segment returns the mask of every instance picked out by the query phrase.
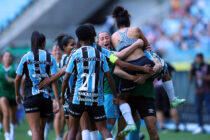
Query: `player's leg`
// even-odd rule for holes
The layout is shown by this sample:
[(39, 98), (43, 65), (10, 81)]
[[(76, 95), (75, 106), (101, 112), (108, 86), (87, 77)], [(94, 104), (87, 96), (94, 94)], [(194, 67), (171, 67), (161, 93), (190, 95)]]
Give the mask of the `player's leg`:
[(123, 117), (125, 120), (127, 124), (127, 125), (119, 134), (119, 136), (124, 136), (128, 134), (130, 132), (132, 132), (136, 130), (136, 128), (134, 120), (132, 116), (130, 105), (126, 102), (125, 97), (121, 97), (123, 96), (131, 94), (129, 93), (123, 93), (119, 98), (119, 107)]
[(158, 131), (157, 132), (156, 121), (156, 115), (155, 106), (155, 102), (153, 98), (143, 97), (144, 96), (140, 96), (136, 97), (131, 97), (132, 102), (130, 103), (135, 104), (136, 104), (137, 111), (138, 111), (140, 115), (144, 120), (146, 124), (147, 130), (149, 134), (151, 140), (159, 140)]
[(141, 120), (139, 115), (137, 111), (136, 111), (133, 116), (135, 123), (137, 128), (136, 131), (132, 132), (129, 133), (129, 139), (132, 140), (139, 140), (140, 138), (140, 132)]
[(66, 122), (68, 130), (67, 131), (67, 132), (64, 133), (63, 140), (67, 140), (68, 134), (68, 132), (69, 128), (70, 128), (69, 124), (69, 120), (70, 119), (66, 118)]
[[(106, 123), (108, 130), (111, 132), (112, 131), (115, 124), (117, 118), (118, 120), (119, 116), (119, 110), (118, 106), (113, 104), (113, 95), (112, 93), (110, 94), (105, 94), (104, 97), (104, 107), (107, 119), (107, 125)], [(100, 140), (103, 140), (102, 136), (100, 134)]]
[(176, 107), (185, 103), (186, 101), (186, 99), (180, 99), (175, 97), (175, 93), (174, 88), (173, 81), (172, 81), (169, 73), (167, 69), (167, 72), (165, 76), (164, 76), (162, 80), (163, 84), (163, 88), (164, 88), (167, 94), (170, 101), (171, 106), (172, 108), (176, 108)]
[(80, 121), (80, 118), (79, 117), (75, 117), (71, 115), (69, 115), (69, 126), (68, 135), (67, 139), (70, 140), (75, 140), (76, 138), (76, 137), (79, 127), (80, 122), (79, 124)]
[(1, 97), (0, 100), (0, 106), (3, 116), (3, 123), (4, 133), (5, 131), (4, 135), (6, 140), (9, 140), (10, 138), (10, 134), (9, 119), (9, 111), (8, 113), (9, 107), (9, 103), (7, 98), (5, 97)]
[(103, 136), (104, 140), (113, 140), (111, 133), (111, 131), (110, 133), (106, 126), (106, 121), (105, 120), (103, 121), (99, 121), (95, 122), (97, 128), (101, 134)]
[(32, 133), (32, 140), (41, 140), (41, 130), (40, 123), (37, 122), (40, 122), (40, 112), (32, 112), (30, 113), (26, 113), (26, 117), (28, 121), (30, 128), (30, 129)]
[(173, 108), (170, 110), (170, 115), (172, 118), (176, 126), (175, 131), (178, 132), (179, 130), (179, 124), (178, 113), (177, 109)]
[(16, 117), (17, 105), (15, 100), (11, 100), (10, 103), (9, 111), (10, 117), (10, 122), (11, 120), (10, 125), (10, 136), (11, 140), (14, 140), (15, 138), (15, 129)]
[(40, 136), (41, 134), (41, 139), (39, 140), (44, 140), (44, 131), (47, 120), (47, 118), (43, 117), (45, 118), (41, 117), (40, 120), (40, 134), (41, 132)]
[(157, 132), (156, 121), (156, 117), (152, 116), (146, 116), (148, 117), (144, 117), (144, 121), (145, 121), (148, 132), (151, 140), (159, 140), (158, 131)]
[(82, 133), (81, 131), (82, 135), (82, 139), (85, 139), (90, 140), (90, 120), (87, 112), (83, 112), (83, 113), (80, 120), (80, 125), (81, 129)]
[(55, 132), (56, 134), (56, 140), (61, 140), (62, 139), (61, 136), (61, 126), (62, 128), (61, 123), (61, 113), (62, 107), (59, 111), (59, 112), (56, 113), (55, 116), (53, 123)]
[(77, 135), (77, 133), (79, 129), (80, 123), (80, 119), (85, 109), (85, 106), (83, 105), (79, 105), (71, 103), (69, 105), (69, 124), (68, 135), (67, 139), (70, 140), (75, 140)]
[(90, 120), (90, 136), (91, 140), (99, 140), (99, 136), (98, 131), (94, 122), (91, 118)]

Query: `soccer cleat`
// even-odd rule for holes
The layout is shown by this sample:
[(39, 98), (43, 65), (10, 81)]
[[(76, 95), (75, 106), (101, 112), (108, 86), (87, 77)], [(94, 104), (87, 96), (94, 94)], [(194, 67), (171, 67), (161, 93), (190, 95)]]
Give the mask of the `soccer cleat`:
[(175, 100), (170, 102), (171, 107), (174, 108), (179, 107), (177, 106), (183, 105), (186, 101), (186, 99), (180, 99), (176, 97)]
[(137, 130), (136, 125), (134, 124), (128, 124), (119, 134), (120, 137), (126, 136), (129, 132), (132, 132)]

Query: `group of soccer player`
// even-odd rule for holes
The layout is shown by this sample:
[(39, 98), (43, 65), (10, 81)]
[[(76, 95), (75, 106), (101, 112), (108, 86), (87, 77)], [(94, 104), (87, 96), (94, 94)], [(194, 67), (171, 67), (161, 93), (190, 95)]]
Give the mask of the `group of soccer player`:
[[(113, 140), (111, 132), (117, 120), (119, 131), (117, 135), (117, 139), (123, 139), (129, 132), (131, 140), (139, 139), (140, 118), (144, 119), (151, 140), (158, 140), (159, 138), (156, 126), (156, 114), (155, 110), (153, 81), (155, 78), (162, 79), (164, 88), (168, 94), (172, 107), (176, 107), (184, 103), (186, 99), (179, 99), (175, 97), (173, 85), (167, 70), (167, 66), (162, 59), (152, 52), (152, 48), (138, 27), (130, 27), (130, 16), (127, 10), (119, 6), (114, 9), (113, 14), (118, 30), (112, 36), (105, 31), (98, 34), (98, 42), (95, 41), (96, 33), (93, 25), (89, 24), (85, 24), (80, 26), (76, 29), (77, 43), (72, 36), (65, 34), (61, 34), (55, 39), (58, 47), (52, 49), (61, 49), (64, 53), (60, 59), (56, 59), (56, 51), (54, 57), (45, 49), (45, 36), (37, 31), (33, 32), (31, 38), (31, 50), (23, 56), (17, 69), (15, 82), (16, 100), (18, 104), (23, 104), (26, 115), (32, 134), (32, 140), (44, 140), (44, 130), (47, 118), (51, 116), (53, 112), (62, 114), (64, 111), (67, 122), (68, 132), (64, 135), (64, 139), (73, 140), (79, 139), (88, 140)], [(23, 93), (24, 99), (20, 93), (21, 79), (25, 76)], [(62, 78), (61, 94), (59, 97), (59, 87), (56, 80)], [(51, 93), (53, 88), (54, 100), (52, 104)], [(56, 128), (59, 134), (60, 127)], [(59, 125), (59, 118), (57, 124)]]

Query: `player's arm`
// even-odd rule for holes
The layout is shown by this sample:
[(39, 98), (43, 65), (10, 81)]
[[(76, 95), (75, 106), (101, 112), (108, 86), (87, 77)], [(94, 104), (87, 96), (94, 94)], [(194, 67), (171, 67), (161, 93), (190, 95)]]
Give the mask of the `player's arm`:
[(68, 83), (69, 79), (71, 75), (71, 74), (67, 72), (66, 71), (65, 76), (62, 83), (61, 95), (61, 99), (62, 99), (61, 103), (64, 104), (64, 97), (65, 93)]
[(55, 74), (48, 78), (46, 78), (40, 83), (38, 87), (39, 89), (44, 88), (45, 88), (53, 82), (55, 81), (65, 74), (66, 67), (61, 68), (56, 74)]
[(129, 74), (121, 69), (119, 66), (115, 66), (114, 73), (116, 75), (121, 78), (126, 79), (132, 81), (133, 81), (137, 78), (135, 77), (137, 76)]
[(15, 88), (16, 100), (17, 104), (21, 104), (20, 105), (22, 104), (21, 100), (22, 98), (20, 94), (20, 88), (22, 77), (22, 75), (17, 74), (15, 80)]
[(194, 65), (194, 64), (191, 65), (191, 69), (190, 69), (188, 78), (191, 83), (192, 81), (192, 80), (195, 74), (195, 70)]
[(76, 55), (72, 55), (72, 56), (69, 61), (67, 65), (67, 66), (64, 78), (62, 83), (62, 87), (61, 92), (62, 90), (61, 95), (61, 103), (64, 104), (64, 97), (65, 93), (68, 83), (69, 80), (72, 72), (73, 72), (73, 70), (76, 66), (75, 67), (74, 61), (76, 57)]
[(143, 40), (144, 43), (143, 50), (150, 50), (148, 51), (152, 50), (152, 48), (150, 44), (140, 29), (141, 28), (136, 27), (136, 30), (138, 34), (138, 38)]
[(149, 74), (154, 73), (153, 68), (148, 65), (143, 66), (139, 66), (131, 64), (130, 64), (119, 59), (117, 59), (114, 64), (117, 65), (122, 69), (126, 70), (130, 70), (140, 72), (148, 73)]
[(26, 60), (25, 54), (21, 59), (21, 60), (17, 68), (16, 73), (15, 84), (15, 88), (16, 100), (17, 104), (21, 104), (20, 105), (22, 104), (21, 99), (22, 101), (22, 98), (20, 94), (20, 89), (22, 78), (24, 74), (25, 66), (24, 68), (25, 65), (23, 64), (27, 61)]
[[(52, 83), (52, 87), (54, 92), (55, 100), (53, 107), (53, 112), (56, 113), (58, 112), (60, 108), (59, 97), (58, 85), (57, 80), (54, 80)], [(50, 77), (56, 74), (57, 72), (57, 66), (55, 58), (51, 55), (51, 60), (52, 64), (50, 68)]]
[(115, 55), (116, 56), (122, 60), (126, 59), (126, 58), (138, 48), (141, 47), (143, 47), (144, 43), (142, 39), (138, 39), (137, 41), (128, 47), (120, 51), (121, 52), (116, 52)]
[(113, 94), (115, 98), (117, 98), (117, 94), (116, 89), (113, 78), (112, 77), (110, 71), (108, 71), (104, 73), (107, 79)]
[(96, 47), (99, 47), (95, 49), (97, 49), (104, 55), (108, 58), (110, 62), (122, 68), (120, 69), (131, 70), (139, 72), (150, 73), (148, 74), (153, 73), (153, 69), (151, 67), (147, 66), (138, 66), (131, 64), (128, 63), (121, 60), (116, 56), (115, 56), (113, 52), (110, 51), (99, 46)]

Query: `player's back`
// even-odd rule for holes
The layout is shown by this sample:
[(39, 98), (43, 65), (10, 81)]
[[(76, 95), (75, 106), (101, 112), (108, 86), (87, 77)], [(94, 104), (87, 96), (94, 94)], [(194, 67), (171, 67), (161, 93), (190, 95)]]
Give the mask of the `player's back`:
[[(75, 78), (76, 84), (74, 90), (74, 94), (72, 98), (74, 104), (84, 104), (89, 106), (96, 105), (100, 106), (103, 105), (103, 79), (104, 71), (107, 71), (107, 67), (108, 67), (105, 56), (96, 49), (91, 46), (84, 46), (79, 49), (73, 54), (74, 63), (75, 67), (74, 66)], [(103, 66), (106, 65), (107, 65), (107, 66)]]

